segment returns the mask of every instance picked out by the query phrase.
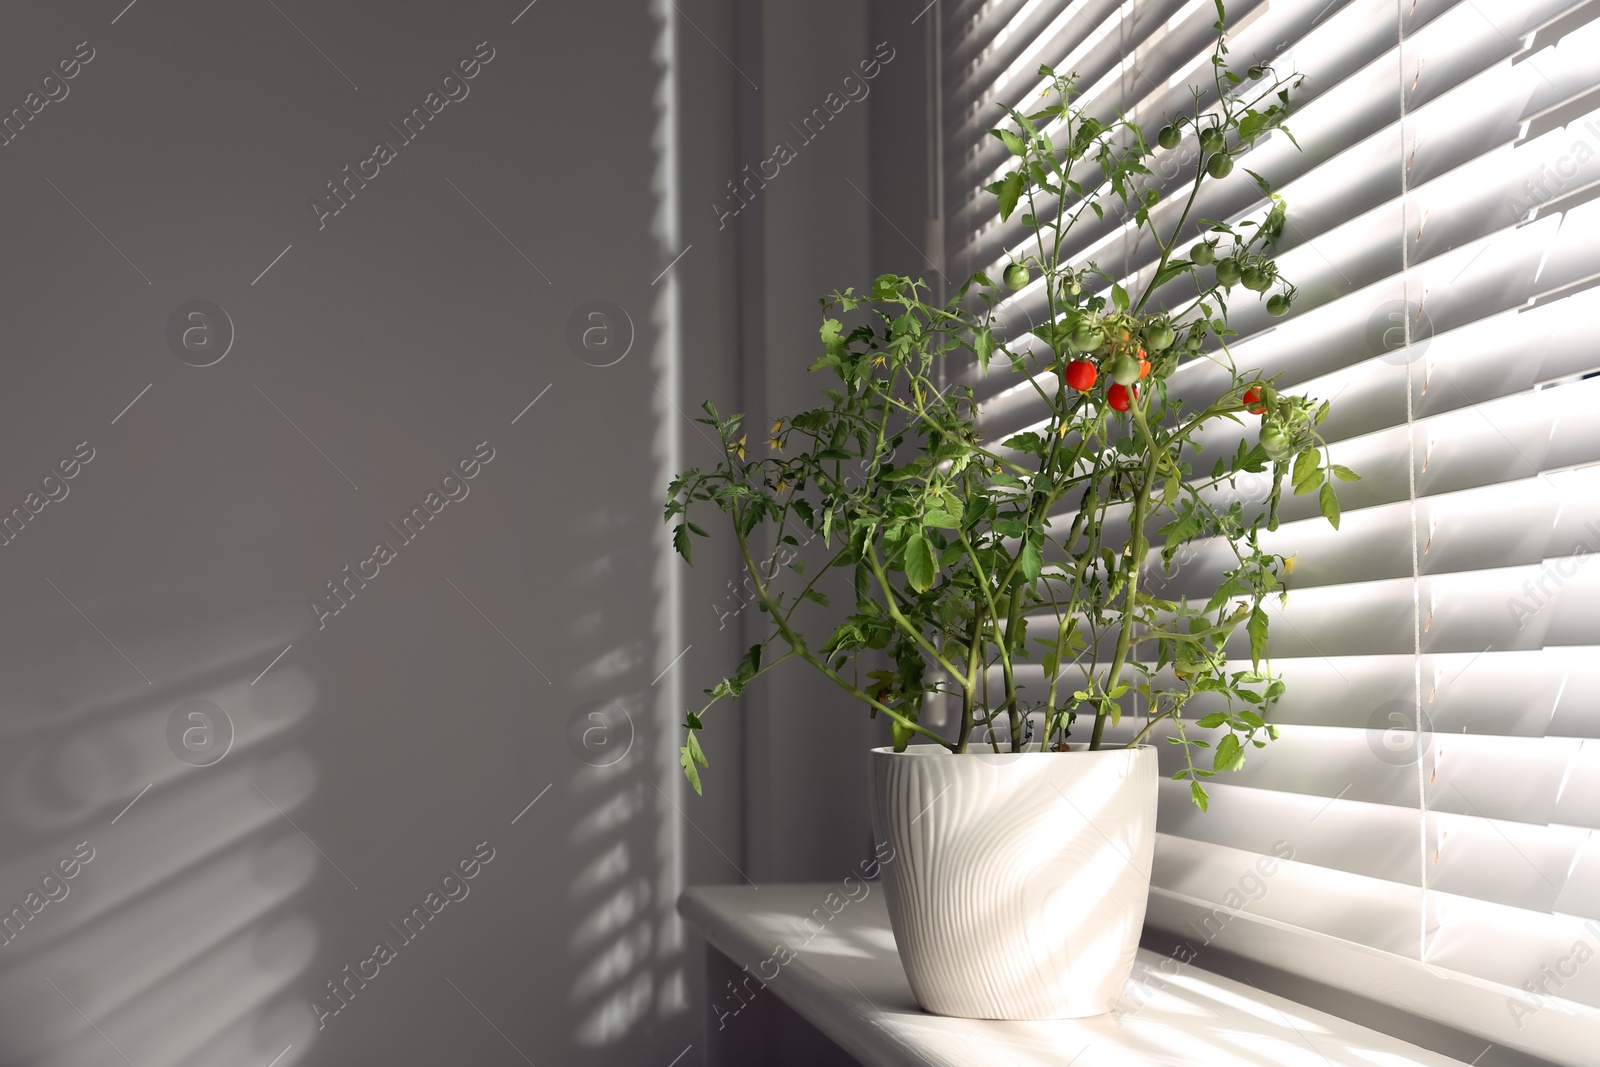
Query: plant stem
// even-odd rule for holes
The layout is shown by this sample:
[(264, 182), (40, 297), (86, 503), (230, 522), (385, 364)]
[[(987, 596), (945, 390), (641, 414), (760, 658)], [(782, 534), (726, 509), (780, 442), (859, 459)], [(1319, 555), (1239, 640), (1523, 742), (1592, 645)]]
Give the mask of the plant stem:
[[(1130, 523), (1129, 558), (1125, 568), (1125, 589), (1122, 618), (1113, 660), (1103, 689), (1106, 700), (1115, 699), (1108, 695), (1116, 689), (1130, 649), (1133, 627), (1137, 617), (1138, 578), (1147, 546), (1143, 532), (1150, 494), (1154, 484), (1154, 476), (1159, 457), (1165, 453), (1156, 447), (1144, 418), (1142, 406), (1136, 403), (1132, 407), (1134, 419), (1146, 438), (1150, 452), (1145, 468), (1143, 481), (1137, 491)], [(1091, 751), (1100, 749), (1108, 713), (1103, 706), (1096, 709), (1096, 720), (1091, 742)]]
[(741, 529), (743, 511), (736, 507), (731, 511), (736, 539), (747, 571), (755, 580), (757, 594), (763, 605), (774, 620), (785, 641), (793, 652), (853, 697), (881, 711), (905, 728), (925, 736), (947, 748), (954, 749), (954, 744), (873, 697), (841, 676), (826, 663), (809, 650), (803, 638), (790, 627), (787, 619), (778, 612), (752, 559), (745, 536)]

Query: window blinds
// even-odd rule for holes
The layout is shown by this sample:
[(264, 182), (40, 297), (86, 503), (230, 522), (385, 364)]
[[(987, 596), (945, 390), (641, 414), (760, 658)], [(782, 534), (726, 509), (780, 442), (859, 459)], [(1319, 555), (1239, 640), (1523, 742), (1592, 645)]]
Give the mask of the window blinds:
[[(1289, 690), (1275, 713), (1282, 739), (1249, 755), (1244, 771), (1212, 779), (1209, 815), (1189, 804), (1186, 783), (1165, 782), (1150, 918), (1198, 948), (1211, 943), (1564, 1063), (1589, 1062), (1600, 1025), (1600, 570), (1600, 243), (1600, 0), (1233, 0), (1228, 6), (1231, 59), (1305, 74), (1290, 126), (1301, 148), (1275, 133), (1241, 159), (1232, 182), (1204, 185), (1195, 215), (1238, 222), (1266, 210), (1244, 167), (1265, 175), (1290, 206), (1277, 264), (1300, 294), (1288, 319), (1270, 319), (1254, 299), (1234, 299), (1234, 359), (1334, 404), (1324, 429), (1336, 461), (1364, 475), (1342, 489), (1343, 530), (1335, 534), (1317, 514), (1314, 495), (1284, 500), (1283, 523), (1265, 547), (1296, 555), (1289, 603), (1272, 617), (1271, 655)], [(1000, 124), (1002, 104), (1034, 111), (1041, 63), (1078, 73), (1082, 104), (1102, 119), (1122, 112), (1152, 131), (1189, 102), (1187, 85), (1208, 83), (1213, 0), (946, 0), (940, 10), (946, 244), (952, 279), (1003, 264), (1024, 239), (1018, 219), (1003, 224), (984, 186), (1006, 170), (1006, 148), (984, 131)], [(1074, 232), (1070, 253), (1142, 284), (1157, 258), (1150, 241), (1110, 214)], [(1043, 419), (1037, 395), (998, 362), (985, 378), (969, 371), (992, 442)], [(1202, 543), (1169, 575), (1150, 576), (1169, 596), (1210, 592), (1224, 564), (1222, 553)], [(1193, 177), (1192, 140), (1149, 161), (1163, 192)], [(1037, 282), (1001, 312), (1019, 346), (1046, 304)], [(1209, 399), (1221, 383), (1204, 360), (1177, 370), (1173, 391)], [(1258, 857), (1293, 850), (1270, 878), (1246, 880)], [(1236, 439), (1218, 431), (1203, 442), (1210, 455), (1231, 452)], [(1263, 498), (1266, 482), (1237, 491)]]

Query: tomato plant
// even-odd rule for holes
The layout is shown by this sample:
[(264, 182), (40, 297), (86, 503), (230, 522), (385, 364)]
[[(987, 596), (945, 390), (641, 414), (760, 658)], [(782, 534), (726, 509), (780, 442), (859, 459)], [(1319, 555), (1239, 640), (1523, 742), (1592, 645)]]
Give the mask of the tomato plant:
[[(946, 301), (934, 302), (927, 283), (892, 274), (826, 299), (815, 371), (833, 378), (820, 405), (773, 423), (765, 453), (748, 447), (743, 417), (704, 407), (724, 454), (716, 468), (686, 470), (670, 484), (666, 512), (676, 549), (688, 560), (693, 538), (709, 535), (691, 516), (707, 509), (724, 514), (770, 631), (686, 718), (680, 765), (698, 792), (705, 756), (698, 739), (707, 712), (780, 663), (799, 659), (888, 723), (897, 749), (918, 736), (962, 753), (974, 745), (1049, 751), (1077, 738), (1098, 749), (1131, 705), (1144, 715), (1127, 744), (1142, 744), (1159, 724), (1169, 723), (1195, 803), (1206, 806), (1203, 778), (1241, 766), (1246, 750), (1276, 736), (1265, 718), (1284, 690), (1266, 658), (1269, 598), (1284, 596), (1285, 558), (1260, 546), (1260, 531), (1276, 529), (1284, 482), (1297, 494), (1316, 491), (1324, 516), (1339, 525), (1333, 483), (1356, 475), (1332, 463), (1318, 430), (1329, 405), (1279, 390), (1272, 380), (1239, 370), (1229, 350), (1228, 288), (1243, 282), (1286, 313), (1294, 295), (1269, 256), (1285, 226), (1287, 205), (1258, 178), (1267, 212), (1236, 224), (1190, 217), (1199, 189), (1232, 173), (1233, 159), (1288, 116), (1294, 79), (1255, 63), (1242, 75), (1229, 69), (1220, 2), (1211, 94), (1192, 89), (1193, 108), (1166, 121), (1153, 148), (1133, 121), (1100, 119), (1078, 104), (1075, 78), (1042, 66), (1048, 103), (992, 132), (1009, 154), (1008, 170), (990, 186), (1002, 223), (1019, 215), (1026, 238), (1004, 261), (999, 284), (979, 270)], [(971, 377), (946, 386), (940, 369), (953, 361), (979, 375), (1011, 375), (1043, 405), (1044, 419), (997, 442), (985, 442)], [(1152, 243), (1154, 264), (1136, 273), (1069, 254), (1067, 238), (1091, 211), (1096, 219), (1119, 207)], [(1227, 547), (1229, 559), (1208, 591), (1184, 600), (1156, 596), (1149, 581), (1200, 539)], [(1176, 150), (1189, 128), (1205, 157), (1168, 197), (1139, 185), (1155, 152)], [(1200, 431), (1226, 421), (1242, 426), (1237, 450), (1199, 467)], [(1175, 375), (1203, 360), (1225, 372), (1222, 387), (1202, 395), (1174, 388)], [(923, 722), (924, 699), (936, 693), (960, 702), (952, 737)], [(1238, 476), (1270, 473), (1272, 493), (1261, 507), (1227, 497)], [(996, 314), (1025, 299), (1039, 324), (1020, 339), (1004, 332)], [(837, 567), (854, 577), (848, 602), (834, 605), (817, 580)], [(831, 626), (826, 638), (807, 639), (800, 612), (820, 613)], [(1190, 720), (1185, 710), (1200, 693), (1224, 708)], [(809, 567), (791, 551), (803, 538), (826, 549)], [(1248, 663), (1224, 648), (1242, 626)], [(1219, 731), (1215, 746), (1188, 731)], [(1260, 416), (1252, 441), (1244, 415)]]

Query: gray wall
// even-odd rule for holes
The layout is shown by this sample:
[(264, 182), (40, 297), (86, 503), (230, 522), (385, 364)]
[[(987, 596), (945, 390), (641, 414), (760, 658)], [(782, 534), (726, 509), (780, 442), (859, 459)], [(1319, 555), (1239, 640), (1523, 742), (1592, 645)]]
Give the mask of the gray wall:
[[(736, 113), (750, 89), (701, 32), (735, 50), (730, 0), (566, 2), (349, 3), (116, 1), (11, 8), (0, 44), (0, 108), (24, 107), (42, 78), (86, 40), (94, 55), (0, 150), (5, 315), (0, 373), (0, 502), (25, 510), (0, 552), (0, 908), (28, 916), (0, 950), (0, 1063), (103, 1065), (518, 1063), (595, 1063), (700, 1062), (699, 955), (671, 911), (683, 883), (739, 879), (739, 723), (718, 724), (708, 797), (687, 796), (673, 763), (682, 705), (738, 647), (712, 611), (732, 565), (719, 545), (702, 546), (693, 572), (669, 558), (659, 511), (666, 476), (706, 446), (681, 413), (706, 395), (736, 405), (736, 241), (699, 208), (735, 170)], [(168, 345), (168, 317), (196, 298), (221, 306), (235, 336), (220, 361)], [(611, 321), (613, 348), (579, 358), (566, 339), (575, 308), (601, 298), (632, 319), (632, 348), (610, 367), (626, 325)], [(485, 40), (494, 55), (409, 145), (390, 129)], [(483, 441), (494, 454), (409, 544), (391, 529)], [(307, 202), (382, 139), (396, 154), (322, 227)], [(347, 565), (377, 573), (321, 624), (309, 605)], [(320, 1030), (313, 1003), (347, 967), (377, 971)], [(386, 925), (430, 904), (439, 910), (410, 943)], [(591, 709), (612, 717), (616, 732), (584, 735)], [(65, 458), (74, 478), (40, 482)], [(395, 558), (363, 565), (382, 540)], [(365, 965), (382, 940), (395, 958)], [(444, 879), (464, 859), (473, 879)]]
[[(760, 85), (759, 101), (745, 105), (740, 124), (740, 166), (783, 158), (779, 145), (794, 151), (770, 182), (756, 184), (736, 220), (741, 229), (742, 399), (755, 441), (778, 418), (821, 404), (820, 390), (836, 383), (806, 371), (820, 352), (818, 298), (846, 286), (866, 287), (879, 272), (926, 274), (929, 268), (906, 234), (921, 234), (926, 216), (926, 152), (924, 132), (925, 20), (913, 22), (924, 3), (830, 1), (802, 6), (772, 2), (742, 5), (741, 65)], [(858, 705), (799, 661), (790, 661), (753, 687), (745, 706), (746, 846), (750, 876), (758, 881), (833, 880), (872, 850), (866, 786), (867, 750), (888, 742), (886, 725), (868, 719)], [(740, 612), (742, 644), (764, 640), (767, 620), (753, 608)], [(829, 629), (821, 616), (810, 631), (819, 646)], [(831, 590), (836, 604), (849, 602), (848, 581)], [(825, 556), (815, 541), (803, 557), (814, 563)]]

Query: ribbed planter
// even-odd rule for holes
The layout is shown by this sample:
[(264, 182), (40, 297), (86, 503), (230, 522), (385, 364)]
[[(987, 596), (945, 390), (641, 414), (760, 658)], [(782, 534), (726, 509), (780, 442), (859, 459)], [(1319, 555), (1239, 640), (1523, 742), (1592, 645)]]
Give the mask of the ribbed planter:
[(1110, 1011), (1130, 974), (1146, 910), (1154, 844), (1157, 798), (1157, 756), (1150, 747), (1055, 753), (951, 753), (936, 745), (914, 745), (901, 754), (884, 747), (872, 752), (872, 816), (876, 836), (894, 850), (881, 869), (888, 910), (904, 969), (920, 1006), (931, 1013), (968, 1018), (1027, 1020), (1085, 1017)]

